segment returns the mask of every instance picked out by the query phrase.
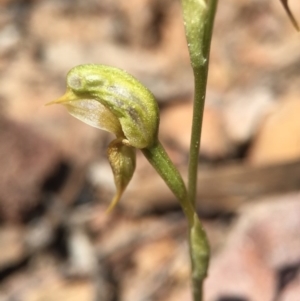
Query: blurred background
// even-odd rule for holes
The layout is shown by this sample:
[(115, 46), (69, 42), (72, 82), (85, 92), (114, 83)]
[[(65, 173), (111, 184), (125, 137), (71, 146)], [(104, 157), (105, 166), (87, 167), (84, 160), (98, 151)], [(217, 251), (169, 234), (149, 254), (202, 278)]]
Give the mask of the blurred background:
[[(0, 0), (0, 301), (102, 301), (191, 300), (188, 249), (186, 240), (187, 226), (178, 203), (144, 158), (138, 152), (137, 171), (118, 207), (109, 215), (104, 213), (115, 190), (112, 174), (105, 153), (112, 136), (82, 123), (70, 116), (62, 106), (45, 107), (44, 104), (64, 94), (66, 73), (73, 66), (84, 63), (100, 63), (122, 68), (135, 76), (156, 95), (161, 111), (160, 139), (186, 179), (192, 110), (193, 81), (182, 21), (180, 0)], [(293, 28), (279, 0), (224, 0), (219, 3), (211, 52), (211, 60), (201, 148), (199, 156), (199, 185), (197, 209), (208, 232), (212, 253), (209, 275), (205, 285), (205, 301), (300, 301), (300, 287), (300, 36)], [(288, 1), (296, 17), (300, 22), (300, 1)]]

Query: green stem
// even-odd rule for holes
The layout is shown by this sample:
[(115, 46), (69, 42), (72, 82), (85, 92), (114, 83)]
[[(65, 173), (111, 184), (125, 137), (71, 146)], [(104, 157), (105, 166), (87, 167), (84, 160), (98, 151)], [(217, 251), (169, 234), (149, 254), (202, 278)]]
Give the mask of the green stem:
[(197, 185), (197, 176), (199, 152), (201, 137), (203, 114), (206, 92), (209, 58), (209, 53), (215, 14), (218, 0), (211, 0), (207, 5), (207, 15), (203, 21), (204, 31), (203, 36), (203, 40), (201, 52), (204, 59), (201, 64), (197, 62), (192, 63), (194, 74), (194, 83), (195, 87), (194, 102), (193, 117), (191, 138), (190, 151), (189, 163), (188, 186), (188, 197), (191, 202), (195, 206), (196, 201)]
[(194, 279), (192, 279), (193, 283), (193, 300), (196, 301), (201, 301), (203, 297), (203, 285), (204, 279), (200, 280), (200, 281), (197, 279), (192, 278)]
[(197, 183), (198, 161), (201, 136), (203, 117), (206, 90), (207, 76), (207, 64), (198, 68), (194, 68), (194, 85), (195, 87), (193, 109), (192, 127), (191, 140), (189, 158), (188, 183), (188, 197), (190, 201), (195, 207), (196, 203)]
[(184, 183), (182, 178), (180, 174), (170, 159), (168, 155), (163, 147), (158, 140), (154, 145), (148, 148), (141, 150), (151, 164), (162, 178), (174, 194), (178, 199), (185, 215), (187, 217), (190, 227), (192, 227), (194, 223), (194, 208), (187, 198), (187, 191)]
[(218, 0), (182, 0), (186, 31), (194, 77), (195, 88), (194, 105), (190, 153), (189, 168), (188, 191), (186, 189), (183, 181), (179, 173), (169, 158), (159, 141), (151, 147), (142, 150), (144, 154), (178, 199), (187, 218), (189, 223), (189, 241), (192, 270), (193, 296), (193, 301), (201, 301), (203, 297), (203, 282), (206, 277), (209, 261), (209, 246), (205, 232), (195, 210), (197, 187), (197, 175), (199, 151), (204, 107), (206, 92), (210, 46), (215, 13)]
[[(201, 137), (202, 123), (206, 89), (208, 64), (206, 63), (205, 65), (194, 69), (194, 78), (195, 88), (194, 103), (193, 116), (192, 131), (190, 149), (189, 167), (188, 182), (188, 198), (191, 203), (195, 208), (196, 206), (197, 180), (199, 150)], [(209, 250), (208, 243), (204, 248), (204, 250), (207, 250), (207, 261), (206, 263), (202, 260), (200, 265), (197, 265), (193, 259), (193, 242), (190, 238), (189, 243), (190, 248), (192, 263), (192, 273), (193, 295), (193, 301), (202, 301), (203, 295), (203, 283), (206, 273), (199, 278), (196, 273), (198, 269), (204, 267), (202, 266), (208, 267), (209, 255)], [(206, 241), (206, 236), (204, 230), (202, 239)]]
[[(194, 208), (196, 208), (197, 180), (198, 164), (204, 106), (205, 102), (207, 81), (209, 61), (209, 54), (215, 14), (218, 0), (182, 0), (186, 34), (194, 76), (194, 82), (195, 88), (193, 114), (192, 128), (190, 150), (188, 180), (188, 199)], [(205, 232), (195, 212), (195, 218), (193, 226), (190, 230), (189, 244), (192, 269), (193, 301), (201, 301), (203, 298), (203, 282), (206, 277), (209, 261), (209, 246)]]
[(206, 277), (209, 263), (210, 249), (206, 234), (204, 229), (196, 213), (195, 212), (194, 219), (194, 224), (192, 228), (190, 228), (189, 237), (190, 254), (192, 267), (192, 274), (193, 296), (193, 301), (201, 301), (203, 296), (203, 282)]
[(202, 301), (202, 285), (207, 273), (209, 258), (209, 244), (205, 232), (192, 204), (187, 197), (187, 190), (180, 174), (170, 159), (160, 142), (158, 141), (152, 146), (142, 150), (142, 151), (148, 160), (178, 199), (189, 224), (189, 238), (190, 252), (192, 267), (192, 277), (194, 301)]

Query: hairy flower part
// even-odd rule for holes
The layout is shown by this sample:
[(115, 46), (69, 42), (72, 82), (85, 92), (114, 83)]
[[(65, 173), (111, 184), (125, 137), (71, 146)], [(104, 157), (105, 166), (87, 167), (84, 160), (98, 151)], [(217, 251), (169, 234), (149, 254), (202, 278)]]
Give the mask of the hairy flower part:
[(117, 191), (107, 211), (108, 213), (115, 207), (122, 195), (124, 191), (131, 179), (135, 170), (136, 162), (136, 152), (134, 148), (126, 145), (125, 146), (123, 141), (119, 139), (115, 139), (117, 140), (112, 141), (107, 149), (107, 153), (110, 164), (113, 172), (114, 178), (115, 183)]
[(64, 96), (48, 104), (61, 104), (65, 106), (70, 114), (76, 118), (91, 126), (107, 131), (116, 135), (116, 137), (124, 137), (124, 135), (119, 120), (114, 116), (112, 112), (96, 100), (92, 99), (87, 99), (69, 100), (68, 95), (68, 91)]
[(159, 115), (158, 106), (153, 94), (136, 79), (124, 71), (116, 68), (100, 65), (87, 64), (75, 67), (68, 72), (67, 79), (67, 91), (65, 95), (52, 103), (60, 103), (64, 105), (72, 115), (88, 124), (114, 133), (118, 139), (122, 137), (127, 140), (131, 146), (141, 149), (149, 147), (157, 141), (159, 121)]

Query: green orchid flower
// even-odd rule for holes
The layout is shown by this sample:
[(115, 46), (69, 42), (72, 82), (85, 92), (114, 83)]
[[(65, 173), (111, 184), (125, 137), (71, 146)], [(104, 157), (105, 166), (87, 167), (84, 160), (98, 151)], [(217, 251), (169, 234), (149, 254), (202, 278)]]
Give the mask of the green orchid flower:
[(112, 133), (116, 136), (107, 149), (108, 158), (112, 169), (117, 190), (110, 207), (109, 212), (114, 207), (132, 178), (135, 168), (136, 149), (140, 149), (180, 201), (191, 226), (194, 222), (194, 208), (187, 200), (187, 195), (185, 185), (179, 173), (171, 161), (158, 139), (159, 117), (159, 111), (157, 103), (153, 94), (136, 79), (123, 70), (103, 65), (88, 64), (77, 66), (70, 70), (67, 76), (67, 92), (62, 96), (48, 104), (63, 104), (71, 115), (90, 125)]

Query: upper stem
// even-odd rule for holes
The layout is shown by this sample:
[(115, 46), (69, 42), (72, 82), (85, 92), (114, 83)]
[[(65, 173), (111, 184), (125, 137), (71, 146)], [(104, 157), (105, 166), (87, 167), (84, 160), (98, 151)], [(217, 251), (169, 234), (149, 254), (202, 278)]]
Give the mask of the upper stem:
[(198, 68), (193, 68), (194, 74), (194, 84), (195, 88), (194, 93), (193, 113), (192, 122), (192, 127), (190, 148), (189, 157), (188, 180), (188, 198), (193, 205), (195, 206), (196, 201), (197, 185), (198, 160), (199, 156), (199, 152), (201, 136), (203, 117), (204, 105), (205, 101), (207, 78), (207, 64)]
[(194, 75), (194, 83), (195, 87), (194, 102), (193, 115), (191, 139), (190, 150), (189, 164), (188, 183), (188, 198), (195, 207), (196, 200), (197, 186), (197, 179), (198, 161), (200, 145), (203, 116), (204, 106), (206, 94), (207, 77), (208, 73), (209, 55), (211, 40), (215, 14), (218, 0), (212, 0), (208, 1), (207, 8), (207, 16), (203, 19), (204, 27), (203, 42), (200, 50), (204, 59), (202, 64), (192, 64)]

